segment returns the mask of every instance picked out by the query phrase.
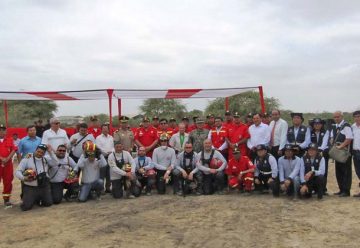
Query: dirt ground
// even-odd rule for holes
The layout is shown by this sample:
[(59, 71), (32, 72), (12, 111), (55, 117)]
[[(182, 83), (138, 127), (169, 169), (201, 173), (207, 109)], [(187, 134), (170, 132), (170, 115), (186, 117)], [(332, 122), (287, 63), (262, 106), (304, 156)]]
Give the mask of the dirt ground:
[[(346, 199), (331, 195), (320, 201), (315, 198), (308, 200), (292, 200), (283, 196), (276, 199), (269, 195), (259, 195), (245, 196), (235, 193), (222, 196), (217, 195), (209, 196), (189, 196), (184, 198), (170, 194), (164, 195), (142, 196), (136, 199), (125, 199), (115, 200), (109, 195), (104, 195), (100, 201), (89, 201), (83, 204), (77, 203), (64, 203), (48, 208), (35, 207), (32, 211), (21, 212), (19, 205), (19, 181), (14, 178), (14, 195), (12, 200), (16, 205), (11, 209), (5, 210), (0, 204), (0, 247), (68, 247), (212, 247), (359, 247), (360, 235), (360, 200), (352, 197)], [(329, 180), (328, 188), (331, 193), (337, 191), (333, 165), (330, 165)], [(357, 180), (353, 173), (353, 182), (352, 193), (358, 193)]]

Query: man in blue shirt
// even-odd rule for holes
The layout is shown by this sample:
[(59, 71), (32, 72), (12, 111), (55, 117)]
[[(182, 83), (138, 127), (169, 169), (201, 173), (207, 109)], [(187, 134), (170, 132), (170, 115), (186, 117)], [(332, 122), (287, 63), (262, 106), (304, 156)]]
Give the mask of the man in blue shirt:
[(21, 158), (23, 158), (29, 153), (33, 153), (35, 152), (37, 147), (41, 144), (41, 138), (37, 137), (36, 134), (36, 127), (33, 125), (31, 125), (27, 127), (27, 134), (29, 135), (23, 138), (22, 138), (18, 146), (18, 151), (21, 156)]

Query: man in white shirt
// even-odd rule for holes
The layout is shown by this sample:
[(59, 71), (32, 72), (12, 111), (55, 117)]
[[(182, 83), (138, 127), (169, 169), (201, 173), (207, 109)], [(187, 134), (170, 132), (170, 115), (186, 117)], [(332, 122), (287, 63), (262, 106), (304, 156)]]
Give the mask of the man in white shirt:
[(263, 123), (260, 114), (255, 114), (253, 117), (253, 124), (249, 128), (250, 139), (248, 139), (247, 144), (247, 145), (250, 150), (250, 157), (253, 161), (254, 160), (256, 156), (256, 147), (261, 144), (268, 146), (270, 141), (270, 130), (268, 125)]
[[(353, 112), (354, 124), (352, 125), (353, 137), (353, 160), (356, 174), (359, 180), (360, 180), (360, 110)], [(360, 193), (358, 193), (353, 196), (355, 197), (360, 197)], [(359, 182), (359, 186), (360, 188), (360, 184)]]
[[(97, 137), (95, 141), (96, 146), (100, 149), (102, 154), (105, 158), (107, 160), (109, 155), (111, 154), (114, 149), (114, 143), (113, 138), (109, 133), (109, 128), (108, 124), (103, 124), (102, 123), (101, 128), (102, 133), (98, 136)], [(111, 193), (110, 186), (111, 188), (110, 173), (109, 165), (105, 165), (107, 166), (101, 168), (100, 171), (100, 178), (104, 180), (105, 182), (105, 193)]]
[(270, 141), (269, 145), (270, 153), (278, 160), (279, 157), (283, 155), (283, 150), (286, 144), (287, 140), (287, 135), (288, 125), (286, 121), (281, 118), (280, 117), (280, 111), (276, 109), (272, 111), (272, 121), (271, 121), (269, 126), (270, 132)]
[(52, 150), (56, 150), (57, 149), (59, 145), (65, 145), (69, 150), (70, 144), (69, 139), (67, 135), (66, 131), (60, 128), (60, 122), (58, 118), (51, 118), (50, 121), (50, 129), (46, 130), (43, 134), (41, 143), (50, 146)]
[(88, 125), (85, 123), (81, 123), (79, 126), (79, 132), (74, 134), (70, 138), (71, 150), (70, 155), (72, 159), (76, 162), (78, 161), (80, 157), (83, 153), (83, 149), (82, 147), (83, 143), (89, 140), (95, 143), (95, 139), (93, 135), (90, 133), (88, 133)]
[[(344, 121), (342, 111), (336, 111), (333, 115), (334, 120), (335, 124), (331, 133), (331, 144), (336, 145), (338, 149), (348, 149), (353, 139), (353, 135), (351, 127), (348, 123)], [(339, 188), (339, 192), (334, 194), (342, 197), (346, 197), (350, 196), (350, 192), (352, 180), (352, 178), (351, 155), (344, 164), (337, 161), (335, 161), (335, 169), (336, 177)]]

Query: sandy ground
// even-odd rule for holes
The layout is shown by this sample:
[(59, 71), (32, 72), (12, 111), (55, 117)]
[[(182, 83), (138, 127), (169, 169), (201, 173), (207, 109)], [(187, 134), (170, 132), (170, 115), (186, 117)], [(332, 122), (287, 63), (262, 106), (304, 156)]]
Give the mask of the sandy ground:
[[(21, 212), (19, 206), (19, 181), (15, 178), (13, 202), (17, 204), (11, 209), (5, 210), (0, 204), (0, 247), (68, 247), (213, 247), (359, 247), (360, 235), (360, 200), (352, 197), (346, 198), (340, 198), (336, 196), (327, 196), (321, 202), (315, 198), (308, 200), (290, 200), (284, 196), (276, 199), (269, 195), (259, 195), (245, 196), (234, 193), (222, 196), (189, 196), (185, 198), (169, 194), (164, 196), (154, 195), (149, 197), (145, 196), (135, 199), (125, 199), (115, 200), (109, 195), (103, 196), (101, 201), (89, 201), (83, 204), (62, 202), (62, 204), (48, 208), (36, 207), (28, 212)], [(330, 192), (335, 192), (337, 188), (334, 173), (334, 166), (331, 164), (328, 187)], [(353, 174), (353, 193), (358, 192), (357, 180)]]

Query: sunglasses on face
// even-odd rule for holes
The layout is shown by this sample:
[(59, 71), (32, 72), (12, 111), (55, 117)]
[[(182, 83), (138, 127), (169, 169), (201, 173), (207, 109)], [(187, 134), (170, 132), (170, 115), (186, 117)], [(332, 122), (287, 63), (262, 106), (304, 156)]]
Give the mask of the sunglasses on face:
[(66, 150), (58, 150), (58, 152), (66, 152)]

